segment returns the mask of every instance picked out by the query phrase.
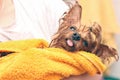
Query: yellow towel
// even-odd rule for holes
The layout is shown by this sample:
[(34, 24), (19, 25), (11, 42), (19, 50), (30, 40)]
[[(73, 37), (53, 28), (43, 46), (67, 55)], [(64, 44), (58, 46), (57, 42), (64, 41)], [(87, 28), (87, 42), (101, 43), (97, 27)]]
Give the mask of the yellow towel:
[(45, 40), (37, 39), (33, 39), (29, 40), (24, 40), (14, 41), (4, 42), (0, 43), (0, 55), (2, 51), (3, 52), (15, 52), (11, 54), (9, 54), (0, 58), (0, 80), (59, 80), (63, 78), (68, 77), (71, 75), (78, 75), (82, 74), (87, 73), (91, 75), (94, 75), (98, 73), (103, 73), (106, 68), (99, 58), (93, 54), (86, 52), (82, 51), (78, 52), (71, 53), (73, 52), (68, 52), (64, 50), (57, 48), (47, 48), (48, 45), (46, 41)]

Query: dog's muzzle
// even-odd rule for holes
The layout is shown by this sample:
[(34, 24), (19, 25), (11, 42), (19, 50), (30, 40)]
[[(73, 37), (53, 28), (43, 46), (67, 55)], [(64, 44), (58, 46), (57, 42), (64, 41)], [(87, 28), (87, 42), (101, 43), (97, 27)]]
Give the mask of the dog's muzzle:
[(78, 41), (80, 40), (80, 34), (78, 33), (73, 33), (72, 38), (73, 40)]

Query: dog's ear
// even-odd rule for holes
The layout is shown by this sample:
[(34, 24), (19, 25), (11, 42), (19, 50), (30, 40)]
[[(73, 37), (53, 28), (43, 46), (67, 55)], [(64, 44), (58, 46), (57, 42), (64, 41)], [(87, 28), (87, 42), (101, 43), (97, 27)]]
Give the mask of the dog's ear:
[(103, 44), (100, 44), (100, 47), (98, 49), (96, 53), (97, 55), (98, 56), (102, 59), (103, 63), (107, 63), (105, 62), (110, 63), (112, 58), (114, 58), (117, 62), (119, 58), (117, 50), (113, 48)]
[[(60, 29), (63, 28), (71, 26), (74, 26), (79, 27), (80, 25), (81, 19), (81, 15), (82, 9), (78, 2), (76, 0), (76, 3), (71, 7), (69, 11), (65, 13), (64, 17), (60, 19)], [(61, 20), (62, 20), (62, 21), (61, 22)]]
[(101, 27), (98, 23), (94, 22), (90, 27), (90, 31), (94, 34), (95, 39), (94, 44), (95, 42), (94, 51), (93, 49), (92, 53), (95, 53), (98, 48), (99, 47), (101, 43), (102, 37), (101, 33), (102, 31)]

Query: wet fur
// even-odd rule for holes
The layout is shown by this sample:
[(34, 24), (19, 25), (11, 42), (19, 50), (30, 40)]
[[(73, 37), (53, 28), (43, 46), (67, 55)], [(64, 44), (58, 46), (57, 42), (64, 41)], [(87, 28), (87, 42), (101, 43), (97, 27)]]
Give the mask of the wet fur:
[[(104, 60), (108, 59), (108, 61), (110, 57), (114, 57), (117, 61), (119, 57), (118, 58), (118, 54), (116, 50), (116, 49), (113, 48), (107, 45), (103, 44), (102, 44), (101, 40), (102, 42), (102, 37), (101, 33), (102, 31), (101, 27), (98, 23), (94, 22), (94, 23), (88, 26), (84, 25), (82, 25), (80, 21), (81, 21), (81, 18), (82, 8), (78, 3), (77, 1), (76, 4), (73, 5), (72, 8), (70, 8), (69, 12), (65, 13), (65, 16), (64, 17), (60, 19), (60, 23), (59, 28), (55, 35), (54, 34), (51, 42), (49, 46), (50, 47), (61, 48), (71, 52), (80, 51), (85, 51), (93, 53), (100, 57), (103, 61), (104, 63)], [(80, 40), (73, 40), (73, 38), (72, 37), (74, 33), (78, 33), (80, 36)], [(68, 40), (68, 39), (72, 41), (73, 42), (73, 46), (69, 46), (66, 41)], [(71, 27), (74, 27), (75, 29), (76, 30), (72, 30)]]

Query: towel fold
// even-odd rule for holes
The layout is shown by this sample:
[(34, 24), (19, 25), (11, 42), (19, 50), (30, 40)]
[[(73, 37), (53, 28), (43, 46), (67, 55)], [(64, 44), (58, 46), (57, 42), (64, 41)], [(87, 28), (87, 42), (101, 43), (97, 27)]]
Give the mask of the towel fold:
[(82, 51), (76, 52), (69, 52), (65, 50), (57, 48), (48, 48), (48, 44), (45, 40), (39, 39), (33, 39), (29, 40), (24, 40), (14, 41), (4, 42), (0, 43), (0, 54), (2, 54), (6, 52), (12, 52), (6, 56), (0, 57), (0, 80), (59, 80), (63, 78), (68, 77), (71, 75), (80, 75), (86, 73), (91, 74), (89, 75), (94, 75), (98, 73), (102, 73), (104, 72), (106, 68), (104, 64), (101, 62), (100, 58), (93, 54), (86, 52)]

